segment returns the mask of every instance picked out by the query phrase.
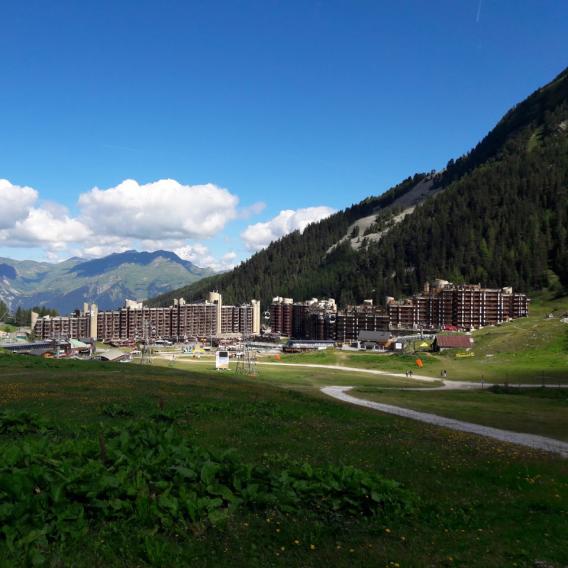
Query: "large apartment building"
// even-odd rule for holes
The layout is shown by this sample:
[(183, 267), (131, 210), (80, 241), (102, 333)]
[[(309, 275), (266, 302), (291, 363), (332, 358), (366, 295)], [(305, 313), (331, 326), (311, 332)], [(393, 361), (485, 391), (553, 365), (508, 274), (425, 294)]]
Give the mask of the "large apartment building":
[(450, 326), (460, 329), (473, 329), (491, 325), (497, 325), (507, 321), (528, 315), (528, 297), (524, 294), (515, 292), (509, 287), (495, 289), (483, 288), (479, 285), (463, 284), (458, 285), (442, 280), (436, 280), (433, 285), (426, 284), (423, 292), (405, 300), (397, 301), (392, 298), (387, 298), (387, 308), (390, 329), (412, 330), (419, 329), (440, 329)]
[(400, 301), (388, 297), (385, 308), (374, 306), (372, 300), (367, 300), (361, 305), (338, 309), (334, 300), (311, 300), (303, 302), (294, 302), (289, 298), (275, 297), (270, 309), (272, 331), (297, 339), (351, 341), (358, 339), (360, 331), (390, 331), (438, 330), (449, 326), (466, 330), (497, 324), (528, 315), (528, 297), (524, 294), (515, 292), (509, 287), (495, 289), (483, 288), (479, 285), (456, 285), (443, 280), (437, 280), (432, 285), (426, 284), (422, 293)]
[(70, 316), (46, 317), (39, 318), (33, 314), (32, 327), (36, 336), (43, 339), (89, 337), (100, 340), (133, 340), (147, 338), (156, 338), (181, 340), (193, 338), (218, 337), (237, 335), (256, 335), (260, 333), (260, 302), (255, 300), (243, 305), (223, 305), (221, 293), (211, 292), (206, 301), (199, 303), (187, 303), (181, 298), (168, 307), (147, 307), (140, 303), (126, 300), (124, 308), (110, 311), (99, 311), (96, 305), (84, 305), (82, 310)]
[(385, 331), (389, 330), (389, 316), (381, 309), (374, 306), (371, 300), (367, 300), (361, 306), (349, 306), (337, 314), (335, 333), (335, 337), (336, 341), (345, 342), (353, 341), (359, 338), (359, 331)]
[(337, 306), (334, 299), (322, 299), (312, 298), (311, 300), (294, 303), (292, 311), (293, 318), (292, 325), (292, 336), (297, 339), (322, 340), (326, 340), (335, 339), (335, 323), (337, 315)]
[(70, 316), (63, 316), (51, 317), (47, 316), (39, 318), (32, 312), (32, 328), (37, 339), (63, 339), (74, 338), (74, 339), (90, 337), (90, 315)]
[(272, 332), (288, 337), (292, 337), (293, 333), (293, 328), (292, 324), (293, 320), (293, 298), (274, 297), (269, 309)]

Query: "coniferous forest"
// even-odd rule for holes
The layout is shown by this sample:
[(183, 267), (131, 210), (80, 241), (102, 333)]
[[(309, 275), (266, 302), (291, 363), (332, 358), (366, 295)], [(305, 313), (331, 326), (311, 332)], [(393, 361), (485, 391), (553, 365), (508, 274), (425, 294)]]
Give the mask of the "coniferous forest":
[[(284, 295), (298, 300), (314, 297), (334, 297), (343, 305), (371, 298), (381, 304), (386, 295), (403, 296), (417, 292), (427, 279), (442, 278), (456, 282), (480, 283), (485, 286), (512, 286), (517, 290), (529, 292), (548, 287), (560, 292), (568, 288), (568, 70), (509, 111), (492, 131), (469, 154), (450, 161), (444, 171), (433, 174), (416, 174), (380, 196), (367, 199), (306, 228), (303, 233), (294, 232), (273, 243), (230, 272), (203, 279), (194, 284), (153, 299), (149, 304), (166, 305), (174, 298), (182, 296), (189, 300), (201, 299), (210, 289), (219, 289), (226, 302), (242, 302), (254, 297), (266, 304), (273, 296)], [(399, 224), (391, 228), (379, 241), (363, 240), (361, 248), (355, 252), (347, 240), (330, 250), (346, 233), (355, 220), (374, 213), (378, 214), (428, 175), (433, 175), (433, 188), (441, 191), (425, 200)]]
[(0, 299), (0, 323), (10, 323), (17, 326), (29, 326), (32, 311), (37, 313), (39, 317), (48, 316), (54, 317), (59, 315), (57, 310), (48, 308), (44, 306), (37, 306), (30, 309), (26, 309), (19, 307), (17, 309), (12, 315), (7, 305)]

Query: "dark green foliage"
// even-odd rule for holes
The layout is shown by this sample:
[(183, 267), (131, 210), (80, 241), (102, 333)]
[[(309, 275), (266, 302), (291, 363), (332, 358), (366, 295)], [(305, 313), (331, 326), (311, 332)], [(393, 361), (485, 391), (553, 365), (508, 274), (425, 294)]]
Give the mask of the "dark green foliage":
[(168, 533), (198, 526), (202, 528), (219, 523), (238, 510), (274, 510), (295, 514), (322, 516), (391, 516), (412, 511), (414, 497), (395, 482), (352, 467), (337, 466), (313, 467), (307, 464), (293, 464), (278, 469), (244, 463), (232, 452), (215, 453), (196, 448), (170, 424), (153, 420), (138, 420), (101, 432), (97, 440), (84, 433), (66, 441), (54, 440), (45, 437), (7, 446), (0, 467), (0, 552), (4, 546), (13, 554), (25, 553), (32, 562), (42, 563), (41, 552), (52, 542), (72, 541), (85, 535), (92, 526), (114, 522), (137, 525), (152, 531)]
[(113, 418), (118, 417), (125, 417), (132, 416), (132, 411), (121, 404), (117, 403), (113, 403), (106, 405), (102, 408), (101, 413), (102, 415)]
[(46, 315), (53, 317), (60, 315), (59, 314), (58, 310), (50, 308), (43, 306), (36, 306), (31, 309), (31, 311), (38, 313), (39, 317), (48, 316)]
[[(201, 566), (205, 567), (266, 566), (340, 567), (361, 566), (436, 566), (454, 565), (467, 566), (533, 566), (537, 559), (559, 567), (568, 564), (565, 542), (567, 501), (565, 460), (531, 450), (327, 400), (307, 385), (316, 375), (328, 384), (339, 379), (339, 373), (279, 369), (271, 366), (255, 380), (215, 371), (199, 364), (183, 371), (157, 365), (145, 366), (71, 360), (47, 360), (17, 356), (0, 357), (0, 383), (5, 407), (39, 413), (58, 427), (49, 440), (89, 443), (91, 459), (101, 461), (100, 432), (106, 445), (106, 468), (113, 468), (115, 437), (109, 433), (110, 426), (128, 426), (128, 419), (101, 417), (101, 406), (114, 402), (127, 406), (138, 419), (158, 410), (158, 400), (163, 400), (163, 412), (180, 412), (174, 428), (191, 444), (213, 451), (216, 456), (232, 446), (240, 463), (269, 467), (276, 474), (301, 467), (296, 461), (327, 469), (328, 464), (346, 464), (399, 481), (417, 495), (416, 513), (403, 516), (379, 515), (368, 518), (339, 513), (329, 515), (300, 509), (296, 514), (242, 506), (224, 522), (208, 529), (209, 521), (176, 525), (172, 530), (159, 524), (148, 526), (124, 516), (107, 522), (88, 517), (88, 534), (62, 541), (29, 544), (27, 558), (22, 547), (10, 552), (0, 536), (0, 566), (29, 566), (33, 560), (55, 567)], [(0, 469), (12, 447), (39, 443), (39, 435), (17, 436), (0, 436)], [(541, 313), (555, 312), (554, 325), (565, 311), (564, 302)], [(286, 382), (298, 373), (302, 376), (296, 387)], [(563, 416), (554, 400), (546, 409)], [(514, 413), (509, 420), (523, 424), (523, 414)], [(484, 393), (500, 406), (502, 396)]]
[(434, 178), (434, 185), (442, 191), (419, 206), (399, 224), (391, 228), (379, 242), (368, 242), (355, 253), (347, 241), (330, 250), (347, 232), (348, 227), (357, 219), (375, 213), (380, 217), (376, 229), (388, 222), (389, 211), (383, 210), (424, 178), (424, 174), (406, 180), (380, 197), (372, 197), (307, 228), (302, 235), (296, 232), (275, 242), (229, 273), (211, 278), (156, 299), (152, 304), (169, 304), (174, 297), (199, 298), (211, 289), (220, 289), (228, 302), (243, 301), (255, 297), (266, 303), (276, 294), (305, 299), (314, 296), (332, 296), (344, 303), (370, 298), (382, 302), (385, 295), (408, 295), (419, 290), (425, 281), (437, 278), (495, 286), (509, 285), (526, 292), (549, 287), (560, 293), (568, 287), (568, 73), (564, 72), (549, 85), (539, 90), (511, 110), (473, 151), (454, 162)]
[(8, 308), (6, 304), (0, 299), (0, 322), (4, 322), (9, 314)]
[(269, 401), (260, 400), (253, 402), (237, 404), (233, 402), (218, 401), (195, 403), (188, 406), (186, 411), (189, 416), (206, 416), (212, 414), (221, 414), (227, 416), (246, 416), (259, 418), (264, 417), (293, 418), (295, 415), (281, 406)]
[(526, 141), (531, 143), (531, 150), (535, 144), (535, 138), (542, 139), (543, 133), (542, 125), (546, 122), (550, 112), (566, 103), (568, 99), (568, 70), (565, 70), (547, 85), (537, 90), (523, 101), (508, 111), (491, 132), (474, 148), (469, 152), (456, 160), (450, 160), (446, 169), (439, 178), (438, 185), (445, 185), (461, 177), (489, 160), (496, 158), (506, 148), (511, 137), (528, 125), (537, 125), (533, 130), (534, 138)]
[[(511, 285), (520, 290), (536, 290), (548, 286), (550, 270), (557, 275), (562, 285), (568, 285), (566, 266), (568, 206), (568, 137), (563, 132), (549, 137), (540, 149), (527, 154), (522, 151), (529, 131), (516, 138), (512, 151), (502, 158), (475, 170), (452, 184), (442, 196), (425, 202), (417, 211), (391, 230), (378, 244), (370, 246), (358, 256), (351, 255), (352, 266), (349, 277), (360, 273), (368, 276), (378, 298), (388, 294), (409, 294), (417, 290), (423, 282), (440, 276), (458, 282), (480, 282), (487, 286)], [(568, 108), (565, 104), (561, 111), (550, 117), (552, 124), (568, 117)], [(355, 284), (362, 279), (356, 277)]]
[(12, 435), (35, 433), (45, 432), (49, 429), (48, 425), (45, 421), (34, 415), (25, 411), (4, 410), (0, 412), (0, 435)]
[(489, 387), (488, 390), (493, 393), (498, 395), (502, 394), (523, 396), (537, 398), (543, 398), (563, 401), (568, 401), (568, 389), (562, 388), (545, 387), (537, 388), (522, 388), (514, 386), (496, 384)]

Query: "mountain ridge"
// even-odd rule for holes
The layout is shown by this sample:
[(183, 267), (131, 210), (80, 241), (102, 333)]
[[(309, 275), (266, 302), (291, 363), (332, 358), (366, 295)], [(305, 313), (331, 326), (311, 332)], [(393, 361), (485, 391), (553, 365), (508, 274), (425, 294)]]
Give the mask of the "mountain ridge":
[(161, 250), (150, 252), (130, 250), (95, 259), (83, 259), (76, 257), (57, 263), (0, 258), (0, 298), (14, 311), (17, 307), (28, 308), (39, 305), (56, 309), (61, 313), (67, 313), (81, 306), (85, 302), (96, 302), (102, 310), (115, 308), (122, 304), (125, 297), (142, 300), (151, 295), (167, 291), (188, 281), (195, 281), (212, 273), (210, 269), (198, 267), (189, 261), (182, 259), (173, 252)]

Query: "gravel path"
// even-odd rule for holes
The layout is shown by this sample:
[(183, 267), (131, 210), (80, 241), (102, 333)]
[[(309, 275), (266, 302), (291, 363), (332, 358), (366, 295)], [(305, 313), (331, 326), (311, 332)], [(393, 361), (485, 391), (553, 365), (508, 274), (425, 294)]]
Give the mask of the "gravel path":
[(357, 398), (346, 393), (354, 387), (331, 386), (320, 389), (324, 394), (348, 403), (415, 420), (448, 428), (454, 430), (476, 434), (498, 440), (558, 454), (568, 459), (568, 443), (541, 436), (513, 432), (443, 417), (436, 415), (412, 410), (400, 407)]

